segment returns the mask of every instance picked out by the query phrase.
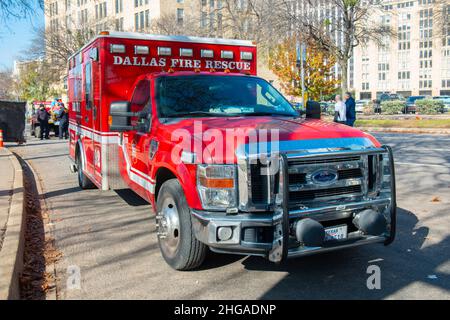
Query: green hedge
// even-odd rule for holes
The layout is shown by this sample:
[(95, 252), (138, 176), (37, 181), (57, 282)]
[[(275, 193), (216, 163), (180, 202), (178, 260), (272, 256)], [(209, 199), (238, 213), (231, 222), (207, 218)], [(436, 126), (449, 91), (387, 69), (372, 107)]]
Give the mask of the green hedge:
[(381, 109), (383, 114), (397, 114), (402, 113), (405, 107), (405, 102), (398, 100), (394, 101), (385, 101), (381, 103)]
[(444, 105), (441, 100), (424, 99), (422, 100), (417, 100), (416, 103), (416, 113), (423, 114), (436, 114), (441, 112), (444, 106)]

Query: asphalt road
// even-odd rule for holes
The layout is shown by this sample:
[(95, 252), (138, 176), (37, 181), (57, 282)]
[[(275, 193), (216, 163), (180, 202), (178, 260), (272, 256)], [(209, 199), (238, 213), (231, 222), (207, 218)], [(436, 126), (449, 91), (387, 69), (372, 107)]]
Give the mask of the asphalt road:
[[(83, 191), (78, 188), (76, 175), (70, 173), (66, 142), (55, 140), (41, 142), (31, 137), (26, 145), (11, 148), (31, 164), (42, 180), (45, 196), (51, 208), (50, 218), (55, 229), (56, 247), (64, 254), (57, 265), (58, 283), (58, 298), (63, 299), (450, 299), (450, 136), (398, 134), (375, 134), (382, 142), (393, 146), (396, 160), (398, 199), (398, 232), (396, 241), (388, 248), (378, 244), (292, 260), (280, 267), (261, 258), (211, 254), (201, 270), (188, 272), (175, 272), (165, 263), (160, 255), (156, 239), (154, 219), (149, 213), (148, 206), (130, 192), (122, 192), (93, 190)], [(369, 290), (366, 285), (368, 265), (379, 265), (381, 272), (381, 289)], [(72, 266), (80, 268), (81, 289), (70, 288), (66, 285)]]

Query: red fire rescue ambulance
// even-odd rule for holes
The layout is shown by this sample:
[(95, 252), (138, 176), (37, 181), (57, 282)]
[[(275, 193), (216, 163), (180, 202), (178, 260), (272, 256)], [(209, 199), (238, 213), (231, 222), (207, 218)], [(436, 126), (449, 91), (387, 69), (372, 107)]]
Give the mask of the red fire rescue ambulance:
[(264, 256), (275, 263), (289, 258), (371, 243), (391, 244), (395, 234), (396, 208), (394, 167), (391, 149), (382, 145), (372, 136), (350, 127), (311, 118), (314, 108), (304, 116), (297, 113), (283, 96), (266, 81), (256, 76), (256, 46), (248, 41), (172, 36), (160, 36), (132, 33), (102, 32), (70, 58), (68, 79), (70, 119), (70, 156), (73, 161), (72, 170), (77, 173), (81, 189), (96, 187), (103, 189), (130, 188), (150, 203), (157, 222), (157, 235), (161, 253), (169, 265), (178, 270), (194, 269), (203, 262), (207, 248), (216, 252)]

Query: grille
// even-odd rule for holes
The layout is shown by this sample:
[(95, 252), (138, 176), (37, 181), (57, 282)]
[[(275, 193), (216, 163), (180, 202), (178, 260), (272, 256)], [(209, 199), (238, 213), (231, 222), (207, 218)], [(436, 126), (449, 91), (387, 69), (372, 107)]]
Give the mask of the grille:
[[(345, 180), (352, 179), (361, 179), (364, 175), (360, 154), (333, 158), (318, 158), (292, 159), (288, 161), (288, 168), (296, 168), (288, 174), (288, 182), (291, 187), (296, 186), (301, 188), (292, 188), (289, 192), (289, 205), (295, 205), (316, 200), (327, 201), (327, 198), (341, 198), (362, 193), (362, 184), (351, 185), (347, 184)], [(270, 176), (261, 174), (261, 169), (263, 166), (258, 160), (258, 163), (250, 164), (250, 173), (249, 177), (251, 198), (251, 203), (262, 206), (267, 205), (269, 201), (273, 201), (272, 196), (269, 197), (269, 182)], [(338, 180), (329, 186), (317, 185), (307, 177), (317, 170), (322, 168), (324, 169), (328, 168), (338, 173)], [(275, 194), (279, 185), (277, 177), (270, 182), (270, 187)], [(349, 164), (348, 166), (342, 164)], [(305, 188), (301, 187), (303, 184)]]
[(299, 173), (301, 174), (295, 173), (297, 174), (289, 174), (288, 180), (289, 178), (289, 184), (302, 184), (306, 183), (306, 174), (304, 173)]
[(331, 158), (318, 159), (298, 160), (293, 160), (289, 161), (289, 166), (303, 165), (320, 164), (325, 164), (334, 163), (345, 162), (358, 161), (360, 160), (360, 156), (353, 156), (349, 157), (345, 157), (335, 158), (329, 159)]
[(355, 186), (351, 186), (334, 188), (311, 190), (289, 192), (289, 202), (292, 203), (297, 203), (297, 202), (313, 200), (317, 198), (337, 196), (341, 195), (345, 195), (355, 193), (361, 193), (361, 188), (360, 184)]
[(260, 204), (267, 203), (267, 194), (268, 192), (267, 187), (267, 183), (268, 175), (261, 175), (261, 165), (258, 161), (258, 164), (250, 164), (251, 182), (251, 196), (253, 204)]
[(338, 179), (341, 180), (355, 178), (361, 178), (362, 176), (362, 172), (360, 168), (354, 168), (356, 169), (351, 169), (339, 170), (338, 173)]

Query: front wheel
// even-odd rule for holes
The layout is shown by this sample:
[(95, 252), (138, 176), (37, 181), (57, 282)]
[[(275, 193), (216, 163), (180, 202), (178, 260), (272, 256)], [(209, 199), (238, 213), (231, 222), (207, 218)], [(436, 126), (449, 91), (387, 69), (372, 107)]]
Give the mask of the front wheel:
[(80, 153), (78, 153), (76, 159), (77, 170), (78, 180), (79, 185), (81, 189), (93, 189), (95, 188), (95, 184), (84, 174), (82, 169), (83, 167), (82, 158)]
[(163, 183), (157, 198), (157, 221), (158, 241), (161, 253), (166, 262), (173, 268), (177, 270), (190, 270), (199, 267), (204, 261), (207, 249), (205, 245), (196, 239), (193, 231), (191, 215), (180, 183), (174, 178)]

